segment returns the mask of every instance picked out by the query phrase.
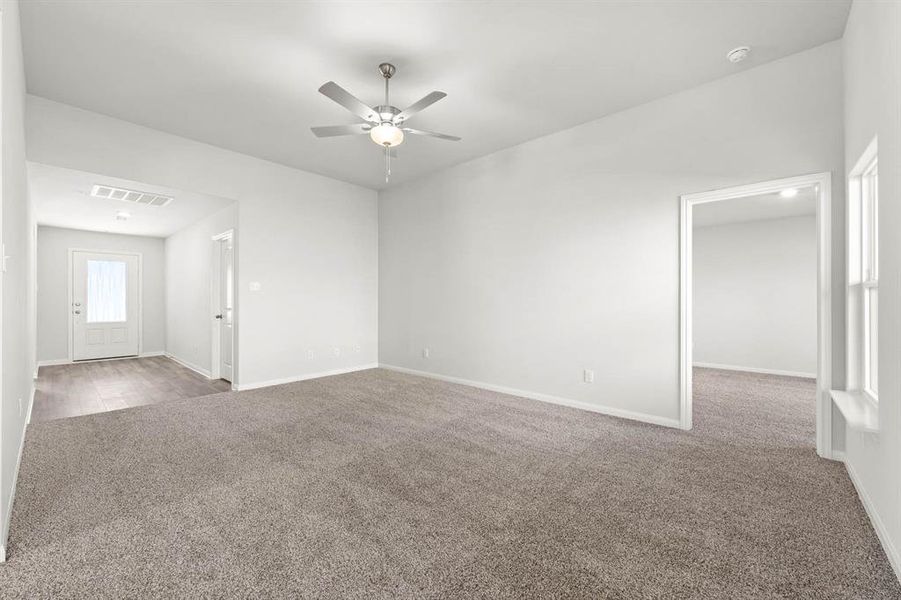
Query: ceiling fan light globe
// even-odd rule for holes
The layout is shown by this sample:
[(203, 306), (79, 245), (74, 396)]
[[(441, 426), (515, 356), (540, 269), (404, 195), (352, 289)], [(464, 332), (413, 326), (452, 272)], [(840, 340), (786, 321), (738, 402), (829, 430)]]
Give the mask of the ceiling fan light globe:
[(400, 145), (404, 139), (404, 132), (399, 128), (389, 123), (382, 123), (372, 128), (370, 132), (370, 136), (373, 142), (381, 146), (394, 147)]

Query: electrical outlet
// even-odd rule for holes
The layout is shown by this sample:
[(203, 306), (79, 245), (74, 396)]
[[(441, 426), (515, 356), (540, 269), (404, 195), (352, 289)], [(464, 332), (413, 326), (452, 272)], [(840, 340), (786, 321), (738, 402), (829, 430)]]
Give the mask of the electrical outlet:
[(313, 350), (308, 350), (307, 353), (308, 359), (312, 359), (311, 360), (315, 358), (315, 355)]
[(360, 353), (361, 351), (361, 346), (359, 345), (354, 345), (353, 349), (355, 353)]
[(334, 347), (333, 350), (333, 352), (336, 357), (341, 355), (341, 351), (340, 347)]
[(589, 369), (585, 369), (583, 373), (583, 378), (585, 383), (593, 383), (594, 381), (594, 371)]
[(430, 349), (428, 348), (424, 348), (422, 351), (422, 357), (427, 359), (430, 358)]

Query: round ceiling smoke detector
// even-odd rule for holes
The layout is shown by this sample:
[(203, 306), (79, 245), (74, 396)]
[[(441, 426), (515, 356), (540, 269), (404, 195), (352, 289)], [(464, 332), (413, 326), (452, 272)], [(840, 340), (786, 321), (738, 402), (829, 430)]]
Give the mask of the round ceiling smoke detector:
[(727, 53), (728, 60), (732, 63), (737, 63), (741, 62), (747, 58), (751, 51), (750, 47), (746, 46), (742, 46), (734, 49)]

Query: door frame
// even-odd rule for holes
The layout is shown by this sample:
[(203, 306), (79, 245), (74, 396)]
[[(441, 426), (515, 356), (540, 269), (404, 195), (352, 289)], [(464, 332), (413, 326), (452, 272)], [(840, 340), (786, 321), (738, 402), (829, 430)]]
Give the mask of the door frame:
[(680, 258), (680, 427), (687, 430), (692, 428), (692, 232), (694, 206), (705, 203), (738, 199), (750, 196), (776, 192), (786, 188), (817, 186), (816, 213), (817, 235), (817, 364), (816, 441), (817, 453), (823, 458), (834, 459), (832, 444), (832, 403), (830, 393), (832, 381), (832, 225), (831, 220), (832, 196), (831, 192), (832, 176), (828, 171), (697, 193), (680, 195), (681, 252)]
[(220, 280), (221, 270), (220, 251), (220, 243), (225, 240), (232, 240), (233, 282), (233, 300), (232, 351), (232, 389), (238, 389), (238, 313), (239, 300), (237, 292), (238, 288), (237, 263), (238, 246), (236, 232), (233, 227), (218, 234), (211, 236), (211, 263), (210, 296), (211, 348), (210, 379), (221, 379), (220, 344), (220, 325), (215, 316), (221, 305), (220, 295), (221, 291)]
[[(100, 250), (69, 247), (68, 252), (68, 262), (67, 266), (68, 276), (67, 290), (68, 358), (69, 363), (74, 363), (74, 322), (72, 308), (74, 300), (73, 294), (74, 278), (74, 253), (79, 252), (94, 253), (99, 254), (136, 256), (138, 265), (138, 297), (137, 301), (138, 307), (138, 356), (143, 355), (143, 253), (135, 252), (111, 250)], [(90, 360), (110, 360), (108, 359), (89, 359), (81, 362), (90, 362)]]

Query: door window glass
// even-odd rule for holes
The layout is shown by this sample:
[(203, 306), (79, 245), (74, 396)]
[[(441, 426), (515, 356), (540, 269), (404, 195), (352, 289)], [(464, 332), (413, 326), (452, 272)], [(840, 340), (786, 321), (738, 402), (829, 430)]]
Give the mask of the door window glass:
[(127, 287), (127, 267), (125, 261), (105, 260), (87, 260), (87, 269), (86, 301), (87, 315), (86, 319), (88, 323), (106, 322), (127, 322), (127, 309), (126, 305)]

